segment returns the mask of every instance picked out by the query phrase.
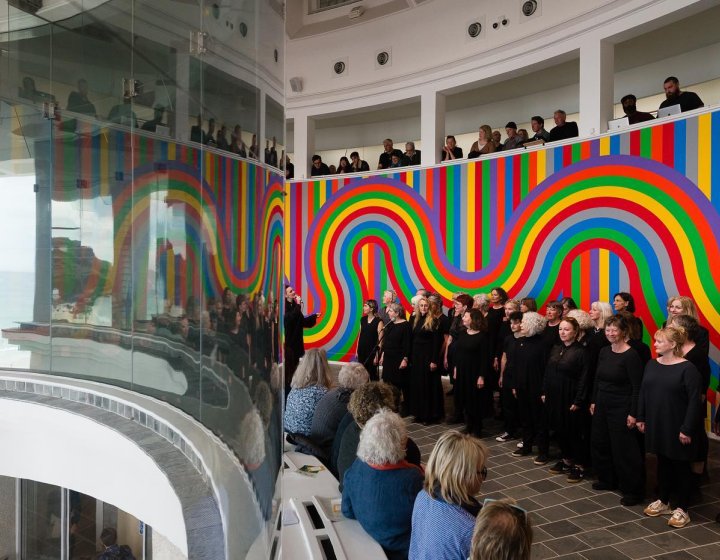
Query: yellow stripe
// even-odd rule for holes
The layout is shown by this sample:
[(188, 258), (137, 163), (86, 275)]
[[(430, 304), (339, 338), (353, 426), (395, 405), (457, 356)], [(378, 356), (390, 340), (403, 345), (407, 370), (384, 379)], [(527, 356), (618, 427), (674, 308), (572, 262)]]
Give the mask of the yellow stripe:
[(476, 244), (476, 220), (478, 219), (475, 215), (476, 196), (475, 189), (475, 176), (477, 163), (473, 161), (468, 166), (467, 172), (468, 184), (467, 222), (467, 269), (472, 272), (476, 270), (475, 256)]
[(361, 266), (364, 278), (368, 281), (369, 279), (369, 268), (370, 250), (370, 246), (366, 243), (361, 250)]
[(412, 172), (407, 172), (406, 175), (407, 178), (406, 183), (408, 187), (413, 188), (414, 186), (414, 173)]
[(174, 143), (168, 143), (168, 160), (173, 161), (176, 159), (176, 149), (177, 145)]
[(537, 152), (537, 169), (536, 173), (537, 177), (537, 184), (539, 184), (546, 179), (546, 169), (547, 165), (546, 158), (547, 150), (544, 149)]
[[(599, 149), (599, 156), (605, 156), (610, 154), (610, 136), (605, 136), (600, 138)], [(607, 300), (602, 299), (606, 302)]]
[(711, 136), (711, 114), (709, 113), (698, 116), (698, 186), (709, 200), (711, 196), (711, 154), (713, 138)]
[(326, 196), (327, 182), (326, 180), (319, 181), (317, 186), (319, 194), (318, 199), (319, 207), (315, 209), (317, 213), (324, 204), (326, 200)]
[(610, 252), (606, 249), (599, 249), (599, 264), (598, 271), (600, 280), (599, 285), (599, 300), (602, 301), (609, 302), (610, 300), (609, 272), (610, 264)]
[[(248, 166), (246, 162), (241, 162), (242, 170), (241, 176), (242, 176), (240, 188), (241, 199), (239, 211), (239, 224), (241, 235), (245, 232), (248, 226), (246, 222), (247, 200), (248, 196), (247, 177)], [(240, 241), (240, 260), (241, 270), (247, 270), (247, 261), (248, 257), (246, 244)]]

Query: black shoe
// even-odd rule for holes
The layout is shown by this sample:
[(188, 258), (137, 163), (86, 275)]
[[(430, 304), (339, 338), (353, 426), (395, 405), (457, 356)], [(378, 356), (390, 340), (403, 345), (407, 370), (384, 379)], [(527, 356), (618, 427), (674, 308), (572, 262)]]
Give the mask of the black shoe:
[(550, 473), (555, 474), (563, 474), (567, 472), (571, 468), (566, 463), (562, 461), (558, 461), (554, 466), (549, 469), (548, 469)]
[(584, 474), (583, 470), (575, 466), (571, 466), (567, 478), (567, 483), (576, 483), (581, 482), (584, 478)]
[(445, 421), (446, 424), (459, 424), (464, 422), (464, 418), (460, 416), (451, 416), (453, 417), (448, 417)]
[(546, 465), (549, 461), (549, 459), (546, 454), (540, 453), (533, 461), (535, 465)]
[(593, 490), (602, 491), (612, 491), (616, 489), (616, 486), (613, 485), (609, 483), (599, 481), (592, 483), (592, 488)]
[(526, 450), (523, 448), (518, 448), (510, 454), (514, 457), (525, 457), (530, 455), (531, 451), (530, 450)]
[(628, 507), (634, 506), (644, 502), (644, 498), (639, 496), (629, 495), (625, 495), (621, 498), (620, 503), (622, 505)]

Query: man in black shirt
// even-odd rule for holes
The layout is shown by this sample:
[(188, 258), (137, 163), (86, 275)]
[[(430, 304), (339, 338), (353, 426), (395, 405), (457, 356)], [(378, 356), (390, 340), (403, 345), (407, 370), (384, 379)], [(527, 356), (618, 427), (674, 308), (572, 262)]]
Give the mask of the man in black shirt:
[(566, 120), (567, 116), (565, 110), (557, 110), (554, 114), (554, 119), (556, 126), (550, 131), (549, 135), (548, 142), (552, 142), (571, 138), (580, 136), (579, 134), (577, 123), (572, 121), (568, 122)]
[(78, 90), (76, 91), (72, 91), (69, 95), (67, 103), (67, 109), (70, 111), (90, 116), (96, 118), (97, 114), (95, 106), (88, 98), (88, 84), (85, 79), (81, 79), (77, 82)]
[(627, 94), (620, 100), (623, 107), (623, 110), (628, 119), (630, 125), (631, 125), (655, 119), (650, 113), (637, 111), (636, 104), (637, 100), (635, 95), (631, 94)]
[(350, 155), (350, 164), (351, 172), (360, 172), (369, 171), (369, 164), (365, 160), (361, 160), (358, 151), (353, 151)]
[(294, 165), (290, 160), (289, 156), (285, 156), (285, 176), (286, 180), (289, 180), (294, 178)]
[(317, 155), (313, 155), (312, 157), (311, 176), (321, 176), (330, 175), (330, 170), (327, 165), (322, 162), (321, 156)]
[(405, 161), (405, 165), (409, 165), (413, 166), (421, 164), (421, 152), (415, 149), (415, 145), (414, 142), (407, 142), (405, 146), (406, 150), (404, 154)]
[(705, 106), (697, 94), (693, 92), (681, 92), (678, 78), (671, 76), (664, 81), (664, 88), (666, 96), (666, 100), (661, 103), (660, 109), (674, 105), (680, 105), (682, 113)]

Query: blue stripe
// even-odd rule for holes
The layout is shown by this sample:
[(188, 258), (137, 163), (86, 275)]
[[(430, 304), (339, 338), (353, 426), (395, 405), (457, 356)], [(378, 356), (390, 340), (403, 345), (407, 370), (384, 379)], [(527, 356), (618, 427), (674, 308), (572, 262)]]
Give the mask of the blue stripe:
[(711, 133), (707, 141), (711, 142), (711, 161), (713, 164), (711, 167), (711, 200), (716, 210), (720, 213), (720, 135), (720, 112), (714, 112), (711, 117)]
[(621, 135), (618, 134), (610, 137), (610, 155), (617, 155), (621, 154)]
[(686, 174), (686, 149), (687, 133), (686, 120), (680, 120), (674, 122), (674, 167), (679, 173)]

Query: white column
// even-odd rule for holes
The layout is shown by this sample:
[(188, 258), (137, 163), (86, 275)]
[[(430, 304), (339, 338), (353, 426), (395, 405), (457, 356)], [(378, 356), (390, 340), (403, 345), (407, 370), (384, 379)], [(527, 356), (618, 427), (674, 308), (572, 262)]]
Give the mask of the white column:
[(314, 153), (315, 149), (315, 120), (307, 115), (294, 115), (294, 156), (295, 176), (296, 179), (308, 177), (311, 163), (310, 159)]
[(614, 44), (597, 39), (593, 39), (582, 45), (580, 51), (579, 111), (580, 115), (579, 130), (581, 137), (599, 134), (607, 130), (607, 121), (613, 118), (614, 72)]
[(261, 161), (264, 161), (264, 154), (266, 135), (266, 94), (261, 88), (259, 91), (259, 97), (257, 121), (258, 141), (258, 148), (263, 157), (259, 157)]
[(445, 96), (435, 91), (430, 91), (421, 93), (421, 130), (422, 152), (421, 161), (422, 165), (434, 165), (440, 161), (440, 150), (444, 144), (445, 128)]

